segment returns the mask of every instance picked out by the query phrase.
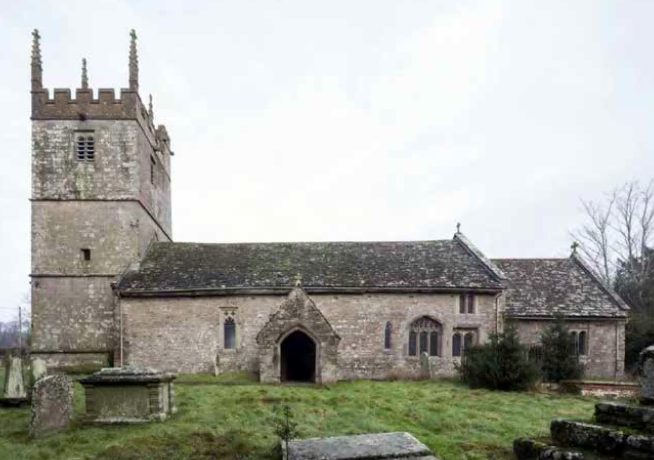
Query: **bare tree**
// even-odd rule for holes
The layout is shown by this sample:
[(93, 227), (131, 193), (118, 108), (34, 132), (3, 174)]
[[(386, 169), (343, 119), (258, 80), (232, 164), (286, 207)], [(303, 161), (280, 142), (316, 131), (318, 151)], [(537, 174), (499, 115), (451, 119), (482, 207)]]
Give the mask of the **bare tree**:
[(636, 181), (629, 182), (611, 192), (602, 202), (581, 201), (588, 222), (570, 234), (580, 243), (581, 254), (607, 285), (613, 285), (617, 270), (626, 268), (634, 271), (629, 275), (640, 283), (646, 283), (651, 272), (652, 257), (645, 257), (652, 248), (654, 233), (654, 180), (645, 186)]

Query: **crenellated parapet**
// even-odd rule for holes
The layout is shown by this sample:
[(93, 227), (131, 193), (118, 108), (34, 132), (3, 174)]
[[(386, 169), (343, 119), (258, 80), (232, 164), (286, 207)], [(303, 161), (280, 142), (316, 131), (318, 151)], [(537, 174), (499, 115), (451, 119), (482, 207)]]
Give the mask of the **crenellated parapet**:
[[(42, 80), (42, 67), (39, 32), (35, 30), (33, 34), (32, 53), (32, 120), (136, 120), (139, 124), (152, 144), (157, 150), (164, 151), (159, 145), (160, 137), (166, 141), (168, 153), (170, 140), (162, 124), (155, 128), (151, 97), (148, 108), (143, 102), (138, 91), (138, 61), (136, 51), (136, 34), (132, 29), (131, 33), (129, 63), (129, 88), (121, 89), (117, 96), (113, 88), (101, 88), (97, 90), (97, 98), (89, 87), (87, 64), (86, 58), (82, 60), (81, 88), (77, 88), (74, 92), (66, 88), (55, 88), (51, 94), (49, 89), (43, 87)], [(159, 134), (160, 129), (164, 135)]]

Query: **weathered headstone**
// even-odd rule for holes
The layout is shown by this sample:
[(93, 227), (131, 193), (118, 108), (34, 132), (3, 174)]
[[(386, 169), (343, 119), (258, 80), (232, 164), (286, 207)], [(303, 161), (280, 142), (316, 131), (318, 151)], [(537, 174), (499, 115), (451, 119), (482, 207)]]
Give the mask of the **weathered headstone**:
[(61, 374), (40, 377), (33, 386), (32, 395), (31, 418), (29, 428), (30, 437), (38, 438), (67, 429), (71, 422), (73, 411), (73, 385), (72, 381), (68, 376)]
[(47, 368), (44, 360), (40, 358), (36, 358), (32, 360), (31, 365), (32, 383), (34, 383), (43, 377), (47, 375)]
[(432, 375), (431, 363), (429, 359), (429, 355), (425, 352), (422, 352), (420, 356), (421, 374), (421, 378), (428, 379), (430, 379)]
[(641, 390), (640, 400), (642, 404), (649, 405), (654, 405), (654, 345), (646, 348), (639, 354), (638, 368)]
[(20, 357), (12, 356), (7, 357), (4, 394), (4, 398), (8, 400), (15, 400), (17, 401), (26, 399), (27, 396), (24, 383), (22, 360)]

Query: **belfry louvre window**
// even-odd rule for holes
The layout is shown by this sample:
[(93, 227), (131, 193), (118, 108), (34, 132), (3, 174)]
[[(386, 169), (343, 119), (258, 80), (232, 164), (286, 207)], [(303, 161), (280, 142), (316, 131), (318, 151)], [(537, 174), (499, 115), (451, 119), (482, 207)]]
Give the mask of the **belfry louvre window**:
[(440, 324), (436, 321), (428, 317), (420, 317), (411, 324), (409, 334), (409, 344), (408, 348), (409, 356), (415, 356), (424, 352), (431, 356), (441, 356), (441, 347), (440, 342), (442, 329)]
[(93, 133), (78, 133), (76, 136), (77, 159), (81, 161), (94, 161), (95, 157), (95, 152), (94, 137)]

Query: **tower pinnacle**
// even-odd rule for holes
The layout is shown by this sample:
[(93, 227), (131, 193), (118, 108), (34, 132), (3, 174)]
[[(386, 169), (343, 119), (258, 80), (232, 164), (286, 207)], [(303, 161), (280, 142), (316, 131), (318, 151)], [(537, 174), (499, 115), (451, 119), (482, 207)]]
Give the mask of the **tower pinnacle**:
[(131, 40), (130, 41), (129, 64), (129, 89), (138, 92), (139, 88), (138, 75), (138, 60), (136, 44), (137, 35), (133, 28), (130, 33)]
[(152, 95), (150, 94), (149, 94), (149, 103), (148, 112), (151, 122), (154, 123), (153, 103)]
[(33, 39), (32, 43), (31, 66), (31, 87), (32, 91), (37, 91), (43, 89), (42, 82), (42, 65), (40, 45), (40, 35), (38, 29), (34, 29), (32, 33)]
[(87, 67), (87, 63), (86, 58), (82, 58), (82, 66), (81, 85), (82, 89), (88, 89), (88, 80)]

